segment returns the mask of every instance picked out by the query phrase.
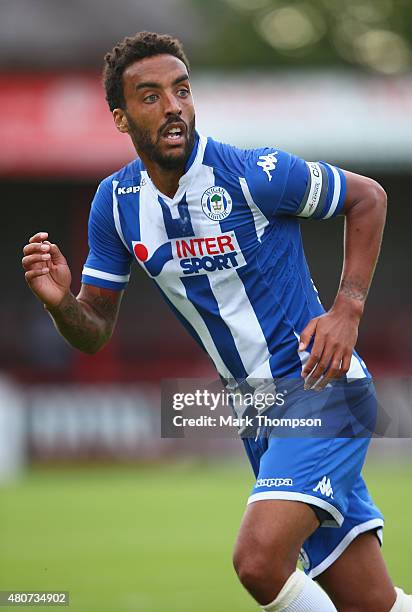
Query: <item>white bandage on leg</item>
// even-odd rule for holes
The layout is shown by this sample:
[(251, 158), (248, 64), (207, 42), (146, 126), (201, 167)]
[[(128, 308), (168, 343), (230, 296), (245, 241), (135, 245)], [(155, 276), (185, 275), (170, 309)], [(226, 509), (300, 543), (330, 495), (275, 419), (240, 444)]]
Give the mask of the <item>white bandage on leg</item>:
[(401, 588), (395, 587), (395, 590), (397, 594), (397, 598), (395, 602), (393, 607), (391, 608), (390, 612), (412, 612), (412, 595), (406, 595)]
[(276, 598), (273, 602), (261, 608), (266, 612), (336, 612), (336, 608), (327, 595), (318, 584), (309, 578), (300, 570), (296, 570), (289, 578)]

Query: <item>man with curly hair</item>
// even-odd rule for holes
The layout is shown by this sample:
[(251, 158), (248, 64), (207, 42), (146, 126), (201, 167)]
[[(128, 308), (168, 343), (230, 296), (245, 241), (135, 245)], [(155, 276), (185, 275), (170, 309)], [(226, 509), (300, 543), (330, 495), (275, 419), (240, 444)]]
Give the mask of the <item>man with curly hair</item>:
[[(301, 379), (297, 405), (317, 406), (320, 397), (335, 400), (343, 394), (359, 412), (374, 402), (373, 384), (366, 366), (354, 349), (360, 320), (378, 256), (386, 213), (386, 193), (375, 181), (322, 162), (308, 162), (272, 147), (245, 151), (197, 134), (187, 58), (179, 41), (167, 35), (142, 32), (119, 43), (105, 58), (104, 81), (107, 101), (118, 131), (130, 135), (139, 157), (101, 182), (92, 204), (89, 223), (89, 253), (83, 272), (81, 291), (76, 298), (70, 291), (71, 275), (65, 258), (46, 232), (37, 232), (23, 249), (27, 283), (51, 315), (58, 330), (73, 347), (93, 354), (105, 345), (113, 332), (123, 291), (128, 282), (132, 260), (138, 262), (159, 287), (168, 303), (211, 357), (222, 379), (253, 387), (253, 380)], [(392, 585), (379, 547), (384, 519), (372, 500), (360, 474), (369, 443), (368, 436), (342, 436), (319, 438), (244, 437), (244, 443), (257, 479), (240, 529), (233, 561), (240, 581), (265, 611), (325, 612), (337, 609), (346, 612), (380, 612), (412, 610), (411, 598)], [(299, 227), (300, 218), (328, 219), (340, 214), (345, 216), (345, 249), (342, 276), (334, 304), (327, 313), (321, 305), (304, 256)], [(300, 553), (305, 573), (295, 568)]]

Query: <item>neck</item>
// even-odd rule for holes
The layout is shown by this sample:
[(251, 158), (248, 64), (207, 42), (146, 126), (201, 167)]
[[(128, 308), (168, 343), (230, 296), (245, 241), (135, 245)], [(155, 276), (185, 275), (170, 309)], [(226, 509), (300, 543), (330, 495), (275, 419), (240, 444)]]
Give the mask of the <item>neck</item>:
[(193, 142), (191, 149), (186, 160), (182, 161), (181, 165), (173, 169), (165, 168), (160, 165), (139, 149), (136, 142), (132, 138), (136, 151), (143, 163), (149, 175), (152, 182), (159, 191), (171, 198), (173, 198), (178, 190), (180, 178), (184, 175), (187, 170), (187, 165), (190, 160), (196, 153), (196, 149), (198, 141), (197, 135), (194, 135)]
[(149, 160), (146, 162), (143, 158), (143, 162), (153, 183), (160, 192), (171, 198), (173, 198), (177, 191), (179, 185), (179, 181), (185, 172), (184, 164), (182, 167), (175, 169), (164, 169), (154, 162)]

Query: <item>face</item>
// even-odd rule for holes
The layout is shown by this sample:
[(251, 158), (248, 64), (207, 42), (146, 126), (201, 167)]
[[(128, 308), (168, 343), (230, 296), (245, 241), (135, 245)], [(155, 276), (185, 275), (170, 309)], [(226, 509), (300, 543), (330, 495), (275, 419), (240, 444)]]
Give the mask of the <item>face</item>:
[(126, 109), (114, 109), (113, 114), (116, 125), (120, 131), (129, 133), (138, 154), (145, 164), (153, 162), (165, 169), (179, 169), (184, 167), (193, 147), (195, 136), (195, 114), (186, 65), (176, 57), (164, 54), (143, 59), (129, 66), (123, 73), (123, 84)]

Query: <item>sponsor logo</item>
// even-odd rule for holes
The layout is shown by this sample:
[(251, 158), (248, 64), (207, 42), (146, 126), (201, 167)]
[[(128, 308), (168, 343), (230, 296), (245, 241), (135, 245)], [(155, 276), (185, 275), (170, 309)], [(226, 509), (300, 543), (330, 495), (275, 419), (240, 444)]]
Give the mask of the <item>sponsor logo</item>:
[(117, 194), (120, 195), (124, 195), (132, 193), (134, 193), (134, 194), (139, 192), (141, 188), (140, 184), (139, 186), (119, 187), (117, 190)]
[(293, 480), (289, 478), (259, 478), (256, 483), (255, 488), (266, 487), (270, 488), (271, 487), (293, 486)]
[(330, 479), (325, 476), (324, 476), (313, 489), (314, 492), (319, 492), (323, 495), (327, 497), (333, 498), (333, 489), (331, 485)]
[(145, 243), (133, 241), (132, 244), (134, 253), (137, 259), (151, 276), (154, 277), (158, 276), (167, 262), (173, 259), (172, 243), (170, 242), (164, 243), (151, 253)]
[(125, 187), (118, 187), (117, 190), (117, 194), (120, 195), (125, 195), (133, 193), (134, 194), (140, 192), (142, 185), (143, 187), (146, 183), (146, 179), (142, 178), (139, 186), (134, 185)]
[(232, 209), (232, 200), (228, 192), (223, 188), (218, 186), (214, 186), (207, 189), (202, 196), (201, 201), (202, 209), (205, 215), (210, 219), (214, 221), (220, 221), (228, 217)]
[(268, 177), (269, 183), (272, 179), (272, 176), (271, 172), (275, 170), (278, 160), (279, 159), (275, 156), (278, 155), (278, 151), (265, 155), (259, 156), (259, 161), (257, 161), (257, 165), (261, 167)]
[(240, 267), (246, 263), (234, 233), (230, 233), (207, 237), (177, 239), (166, 243), (157, 248), (154, 252), (150, 253), (148, 247), (141, 242), (133, 242), (133, 248), (135, 256), (145, 267), (151, 276), (158, 276), (167, 262), (176, 259), (183, 275), (196, 275), (200, 273), (207, 273)]
[(199, 272), (212, 272), (219, 270), (234, 268), (239, 266), (237, 243), (233, 234), (224, 234), (218, 236), (203, 238), (182, 239), (175, 242), (176, 254), (180, 261), (180, 265), (185, 275), (192, 274), (199, 274)]

